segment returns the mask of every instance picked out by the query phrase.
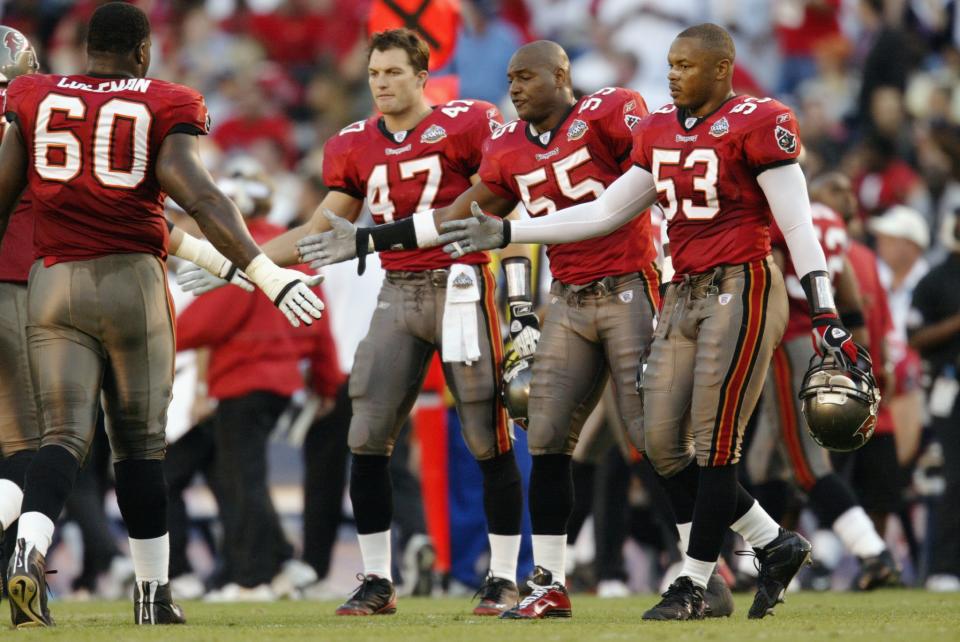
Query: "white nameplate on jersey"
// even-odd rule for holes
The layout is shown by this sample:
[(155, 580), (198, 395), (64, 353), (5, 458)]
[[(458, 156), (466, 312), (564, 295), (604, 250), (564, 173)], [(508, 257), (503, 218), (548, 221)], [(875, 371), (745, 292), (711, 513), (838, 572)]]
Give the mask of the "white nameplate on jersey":
[(730, 131), (729, 123), (725, 117), (723, 117), (714, 123), (710, 128), (710, 134), (715, 137), (720, 137), (726, 134)]
[(684, 125), (686, 129), (690, 129), (696, 125), (699, 119), (696, 117), (687, 117), (685, 121)]
[(795, 135), (784, 127), (777, 125), (775, 129), (775, 136), (779, 147), (788, 154), (795, 153), (797, 144)]
[(578, 140), (584, 136), (588, 129), (588, 125), (583, 121), (579, 119), (575, 119), (568, 129), (567, 132), (567, 140), (570, 141)]
[(444, 128), (438, 125), (431, 125), (422, 135), (420, 139), (421, 143), (430, 144), (436, 143), (448, 136)]
[(929, 401), (929, 411), (932, 416), (940, 418), (945, 418), (950, 417), (953, 411), (960, 388), (960, 383), (954, 378), (940, 376), (935, 380), (930, 392)]
[(551, 136), (552, 132), (549, 131), (539, 135), (539, 139), (541, 143), (541, 144), (545, 145), (549, 143)]
[(393, 137), (396, 143), (400, 143), (404, 142), (404, 141), (407, 136), (408, 131), (402, 131), (393, 133)]

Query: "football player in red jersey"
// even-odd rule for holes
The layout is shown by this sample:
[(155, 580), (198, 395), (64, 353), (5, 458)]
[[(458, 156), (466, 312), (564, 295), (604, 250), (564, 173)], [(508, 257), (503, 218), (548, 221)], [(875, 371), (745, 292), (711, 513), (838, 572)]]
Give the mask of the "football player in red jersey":
[[(852, 586), (859, 590), (869, 590), (885, 585), (895, 585), (899, 579), (899, 572), (891, 554), (848, 483), (833, 470), (829, 453), (811, 438), (799, 400), (804, 374), (814, 354), (814, 348), (810, 341), (811, 323), (805, 294), (791, 262), (785, 259), (790, 255), (782, 233), (775, 224), (772, 228), (773, 257), (783, 272), (789, 303), (789, 317), (782, 343), (774, 352), (761, 402), (761, 412), (755, 429), (757, 433), (749, 458), (752, 482), (757, 483), (772, 478), (779, 457), (772, 450), (779, 449), (798, 487), (806, 494), (823, 528), (832, 529), (850, 552), (860, 560), (861, 568)], [(814, 202), (811, 206), (814, 229), (824, 251), (830, 277), (836, 293), (837, 306), (845, 325), (862, 345), (870, 345), (856, 275), (846, 256), (849, 244), (846, 227), (839, 214), (825, 205)]]
[[(39, 424), (29, 370), (26, 323), (27, 278), (32, 260), (33, 217), (29, 194), (25, 193), (10, 220), (0, 251), (0, 335), (0, 389), (0, 448), (2, 455), (0, 462), (0, 532), (7, 531), (19, 516), (23, 494), (24, 474), (39, 444)], [(0, 26), (0, 101), (4, 96), (8, 83), (18, 76), (38, 72), (39, 66), (33, 47), (21, 33), (8, 27)], [(5, 120), (0, 119), (0, 141), (7, 127)], [(7, 552), (12, 541), (7, 541)]]
[[(354, 410), (348, 437), (352, 456), (350, 489), (364, 566), (361, 586), (336, 612), (342, 615), (390, 614), (397, 609), (391, 569), (392, 492), (388, 464), (395, 439), (418, 395), (430, 358), (441, 347), (445, 377), (455, 399), (465, 439), (484, 475), (484, 504), (491, 550), (490, 572), (481, 588), (477, 615), (496, 615), (517, 604), (516, 567), (520, 544), (522, 489), (505, 411), (496, 395), (503, 349), (494, 301), (494, 280), (485, 254), (474, 254), (457, 264), (438, 247), (409, 252), (391, 250), (392, 240), (380, 246), (382, 263), (387, 272), (370, 329), (358, 348), (349, 384)], [(294, 240), (357, 219), (365, 201), (377, 223), (417, 219), (420, 212), (447, 205), (469, 187), (480, 166), (482, 143), (500, 123), (499, 110), (484, 101), (457, 100), (432, 108), (424, 97), (429, 51), (423, 40), (411, 30), (397, 29), (373, 35), (368, 52), (369, 85), (380, 114), (349, 125), (325, 144), (323, 180), (330, 189), (311, 221), (264, 245), (265, 251), (283, 265), (302, 262)], [(188, 272), (188, 287), (206, 289), (211, 279), (203, 271)]]
[(0, 148), (0, 240), (21, 192), (29, 188), (35, 220), (34, 259), (28, 284), (27, 325), (31, 372), (42, 429), (40, 447), (27, 470), (16, 551), (10, 562), (8, 582), (12, 619), (16, 626), (47, 626), (53, 624), (47, 605), (44, 558), (59, 516), (91, 440), (102, 391), (115, 463), (118, 504), (128, 529), (136, 577), (135, 622), (139, 624), (182, 623), (182, 611), (172, 602), (167, 575), (169, 550), (166, 523), (166, 493), (163, 471), (165, 417), (172, 384), (174, 345), (164, 266), (168, 231), (162, 208), (165, 191), (196, 219), (207, 236), (287, 313), (308, 323), (321, 314), (322, 302), (309, 290), (307, 276), (272, 264), (251, 239), (236, 208), (216, 187), (200, 162), (196, 136), (207, 131), (207, 116), (201, 95), (185, 87), (145, 77), (150, 61), (150, 26), (144, 12), (126, 3), (107, 3), (96, 10), (89, 23), (87, 73), (68, 76), (34, 74), (17, 77), (7, 88), (4, 112), (10, 124)]
[[(582, 242), (549, 246), (547, 250), (554, 282), (543, 333), (538, 344), (539, 325), (530, 310), (530, 260), (513, 256), (504, 259), (513, 345), (522, 358), (535, 353), (528, 411), (528, 445), (534, 457), (529, 499), (533, 530), (536, 588), (528, 599), (502, 616), (513, 619), (566, 617), (572, 614), (564, 576), (567, 521), (572, 507), (571, 454), (585, 422), (608, 378), (612, 376), (619, 412), (633, 442), (642, 450), (642, 410), (635, 386), (636, 366), (650, 339), (659, 298), (657, 273), (649, 216), (644, 214), (616, 233)], [(436, 224), (470, 216), (471, 203), (477, 201), (484, 210), (505, 216), (520, 202), (534, 218), (570, 205), (593, 200), (629, 166), (633, 129), (647, 113), (642, 96), (629, 90), (608, 87), (578, 100), (573, 95), (567, 55), (556, 42), (538, 41), (517, 49), (507, 69), (511, 97), (520, 117), (495, 131), (484, 145), (480, 180), (448, 207), (418, 213), (413, 219), (361, 230), (340, 222), (333, 231), (302, 241), (301, 251), (318, 266), (353, 258), (358, 250), (357, 235), (370, 235), (374, 246), (399, 245), (410, 248), (437, 244)], [(730, 615), (733, 597), (718, 574), (711, 579), (711, 616)]]
[(824, 256), (814, 233), (803, 174), (795, 160), (801, 149), (794, 115), (773, 99), (738, 96), (731, 91), (734, 45), (727, 31), (708, 23), (683, 30), (673, 42), (668, 57), (670, 90), (675, 102), (656, 111), (636, 126), (632, 157), (635, 164), (597, 199), (541, 218), (515, 222), (484, 216), (478, 207), (472, 219), (444, 223), (442, 240), (453, 255), (498, 247), (510, 242), (535, 243), (571, 242), (608, 234), (658, 200), (667, 218), (675, 274), (661, 305), (661, 313), (642, 378), (646, 454), (660, 474), (669, 479), (667, 487), (679, 521), (690, 516), (689, 546), (681, 575), (644, 619), (694, 619), (703, 617), (703, 592), (715, 564), (726, 528), (731, 526), (754, 544), (760, 564), (759, 587), (748, 616), (759, 619), (772, 611), (795, 573), (810, 559), (810, 544), (797, 534), (781, 530), (737, 482), (736, 471), (743, 429), (755, 406), (773, 352), (786, 326), (787, 306), (783, 280), (770, 255), (770, 216), (780, 224), (809, 303), (818, 351), (827, 351), (844, 363), (857, 358), (856, 345), (836, 313)]

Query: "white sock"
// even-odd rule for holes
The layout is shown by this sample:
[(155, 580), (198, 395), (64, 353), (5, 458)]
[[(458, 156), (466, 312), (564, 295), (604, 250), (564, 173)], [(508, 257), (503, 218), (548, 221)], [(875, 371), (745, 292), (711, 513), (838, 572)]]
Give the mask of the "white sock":
[(780, 527), (759, 504), (756, 499), (750, 509), (738, 520), (729, 527), (739, 534), (752, 548), (762, 548), (774, 540), (779, 535)]
[(550, 572), (554, 582), (565, 585), (565, 569), (566, 535), (540, 535), (534, 534), (532, 538), (533, 544), (534, 563)]
[(364, 575), (372, 575), (392, 581), (391, 564), (391, 530), (369, 534), (363, 534), (358, 536), (364, 568)]
[(832, 526), (833, 530), (841, 540), (846, 548), (853, 554), (860, 558), (872, 557), (878, 555), (886, 549), (885, 543), (876, 531), (874, 524), (861, 506), (854, 506), (846, 511), (836, 519)]
[(500, 535), (488, 534), (491, 552), (490, 563), (490, 573), (494, 577), (516, 582), (517, 572), (517, 563), (521, 542), (521, 535)]
[(716, 560), (708, 562), (695, 559), (689, 556), (685, 556), (682, 569), (679, 576), (689, 576), (693, 582), (705, 589), (716, 564)]
[(0, 482), (0, 526), (5, 531), (19, 517), (22, 503), (23, 495), (22, 489), (18, 485), (11, 481), (3, 478)]
[(35, 511), (31, 511), (20, 515), (18, 530), (18, 539), (24, 539), (28, 550), (31, 546), (37, 549), (41, 555), (46, 556), (48, 550), (51, 543), (54, 530), (54, 524), (45, 514)]
[(161, 586), (168, 582), (170, 544), (169, 546), (169, 533), (165, 533), (161, 536), (147, 539), (139, 539), (128, 537), (132, 561), (137, 582), (157, 581)]
[(679, 533), (679, 540), (680, 552), (684, 559), (686, 558), (687, 552), (689, 546), (690, 536), (692, 528), (692, 522), (681, 523), (675, 524)]
[(838, 566), (844, 554), (844, 547), (836, 534), (831, 530), (820, 528), (813, 535), (810, 539), (816, 560), (827, 568), (833, 570)]

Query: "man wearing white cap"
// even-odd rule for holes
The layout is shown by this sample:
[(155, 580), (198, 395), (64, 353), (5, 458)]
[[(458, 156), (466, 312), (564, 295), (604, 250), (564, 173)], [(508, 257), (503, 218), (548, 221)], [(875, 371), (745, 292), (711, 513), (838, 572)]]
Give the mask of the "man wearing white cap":
[(899, 338), (906, 339), (906, 324), (914, 289), (931, 267), (923, 255), (931, 243), (927, 221), (920, 212), (902, 205), (896, 205), (887, 210), (884, 214), (869, 221), (868, 229), (876, 238), (876, 247), (879, 258), (878, 268), (881, 280), (889, 295), (889, 303), (895, 330)]

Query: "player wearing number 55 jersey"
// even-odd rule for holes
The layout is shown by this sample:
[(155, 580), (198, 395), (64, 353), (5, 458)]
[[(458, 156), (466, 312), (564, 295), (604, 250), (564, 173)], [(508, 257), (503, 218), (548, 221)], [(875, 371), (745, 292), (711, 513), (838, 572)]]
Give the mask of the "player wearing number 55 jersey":
[(801, 148), (794, 115), (776, 101), (734, 95), (731, 87), (734, 53), (732, 38), (721, 27), (707, 24), (688, 28), (675, 39), (668, 54), (670, 90), (675, 103), (655, 112), (636, 127), (633, 151), (634, 167), (609, 186), (597, 200), (530, 221), (513, 222), (482, 216), (443, 224), (443, 239), (454, 254), (518, 242), (568, 242), (607, 234), (633, 218), (639, 210), (658, 201), (666, 214), (676, 275), (666, 292), (642, 382), (646, 454), (667, 484), (679, 520), (689, 519), (689, 544), (683, 570), (658, 605), (643, 616), (652, 619), (695, 619), (703, 616), (703, 590), (717, 560), (725, 530), (731, 525), (755, 545), (761, 566), (758, 591), (749, 616), (762, 617), (774, 607), (792, 577), (809, 556), (810, 545), (797, 535), (781, 531), (737, 482), (736, 471), (742, 433), (756, 403), (774, 350), (786, 326), (787, 304), (782, 276), (770, 257), (770, 213), (782, 229), (809, 302), (820, 350), (829, 350), (840, 360), (857, 358), (851, 336), (840, 324), (832, 299), (824, 256), (813, 232), (805, 181), (795, 160)]
[(165, 450), (164, 429), (172, 385), (174, 341), (165, 277), (168, 231), (163, 215), (164, 191), (195, 217), (205, 234), (282, 308), (306, 321), (319, 316), (322, 304), (308, 288), (303, 273), (279, 268), (263, 255), (245, 229), (237, 208), (217, 189), (200, 162), (196, 136), (207, 132), (207, 117), (202, 98), (189, 88), (145, 78), (150, 60), (150, 26), (144, 13), (129, 3), (107, 3), (96, 10), (88, 27), (88, 73), (73, 76), (23, 75), (8, 85), (4, 111), (10, 124), (0, 148), (0, 237), (22, 190), (29, 188), (35, 220), (34, 255), (27, 292), (27, 333), (30, 368), (41, 431), (40, 448), (27, 470), (16, 552), (11, 559), (7, 584), (15, 626), (44, 626), (53, 624), (47, 608), (43, 561), (57, 520), (91, 441), (102, 392), (114, 457), (118, 504), (128, 529), (136, 579), (134, 620), (139, 624), (183, 623), (179, 607), (172, 603), (167, 575), (166, 493), (162, 466)]

